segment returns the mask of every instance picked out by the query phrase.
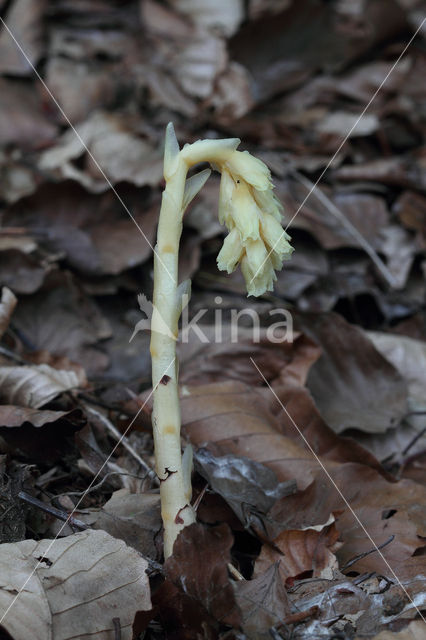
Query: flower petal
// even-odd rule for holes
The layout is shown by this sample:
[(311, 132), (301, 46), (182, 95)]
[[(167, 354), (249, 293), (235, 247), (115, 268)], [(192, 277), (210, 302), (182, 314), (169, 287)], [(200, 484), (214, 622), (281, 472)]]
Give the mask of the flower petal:
[(263, 191), (257, 189), (253, 189), (253, 194), (256, 201), (261, 211), (272, 216), (280, 223), (282, 218), (282, 213), (283, 207), (281, 203), (275, 195), (271, 188)]
[(241, 152), (239, 151), (234, 151), (225, 162), (226, 168), (234, 175), (254, 186), (258, 190), (263, 191), (271, 188), (272, 187), (270, 171), (266, 165), (260, 160), (251, 155), (248, 151)]
[(255, 239), (259, 237), (259, 226), (260, 212), (252, 196), (248, 186), (243, 180), (235, 186), (232, 197), (232, 203), (231, 214), (233, 222), (240, 232), (243, 241), (249, 238)]
[(224, 170), (223, 169), (221, 177), (219, 196), (219, 223), (228, 225), (227, 226), (229, 230), (232, 226), (231, 219), (231, 211), (232, 199), (235, 187), (235, 183), (228, 171)]
[(243, 256), (241, 263), (241, 268), (245, 281), (248, 295), (259, 296), (268, 291), (273, 291), (273, 282), (277, 279), (271, 263), (269, 259), (265, 262), (263, 269), (258, 273), (252, 271), (247, 256)]
[(273, 251), (279, 255), (283, 260), (285, 256), (290, 257), (293, 249), (289, 243), (290, 237), (284, 230), (279, 222), (272, 216), (268, 214), (261, 215), (260, 225), (261, 229), (261, 235), (265, 241)]
[(219, 270), (226, 271), (229, 273), (233, 272), (241, 259), (243, 252), (243, 246), (240, 234), (237, 228), (235, 226), (225, 238), (223, 245), (217, 257), (217, 263)]

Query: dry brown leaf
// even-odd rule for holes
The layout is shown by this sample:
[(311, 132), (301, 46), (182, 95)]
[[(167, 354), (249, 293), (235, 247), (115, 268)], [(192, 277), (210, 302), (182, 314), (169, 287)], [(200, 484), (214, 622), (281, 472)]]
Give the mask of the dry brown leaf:
[(13, 290), (18, 293), (29, 294), (33, 293), (41, 287), (47, 275), (52, 267), (42, 263), (34, 257), (14, 248), (10, 248), (0, 252), (0, 281)]
[(224, 383), (216, 383), (194, 387), (183, 387), (181, 401), (183, 433), (196, 447), (204, 446), (216, 456), (231, 454), (245, 456), (272, 468), (281, 482), (296, 479), (299, 487), (306, 487), (312, 480), (319, 465), (302, 445), (281, 434), (280, 422), (269, 409), (269, 402), (264, 399), (259, 391), (236, 381), (229, 381)]
[(242, 580), (233, 584), (236, 601), (242, 611), (242, 627), (245, 633), (250, 640), (270, 639), (269, 629), (274, 626), (279, 626), (291, 610), (287, 594), (279, 569), (279, 561), (271, 566), (252, 580)]
[(0, 405), (0, 427), (9, 427), (7, 428), (19, 427), (25, 423), (29, 423), (35, 427), (40, 427), (46, 424), (58, 421), (60, 419), (68, 416), (73, 412), (60, 411), (41, 410), (10, 405)]
[(413, 189), (426, 189), (426, 180), (421, 165), (415, 157), (405, 155), (379, 159), (357, 165), (346, 165), (336, 170), (335, 174), (338, 179), (344, 182), (355, 182), (359, 181), (372, 182), (376, 182), (397, 187)]
[(77, 637), (83, 639), (96, 636), (100, 640), (109, 640), (114, 634), (113, 618), (120, 617), (121, 635), (122, 640), (131, 640), (134, 615), (137, 609), (146, 611), (151, 608), (149, 582), (146, 573), (147, 563), (136, 551), (102, 531), (86, 531), (62, 539), (34, 541), (30, 540), (0, 546), (0, 607), (3, 612), (13, 603), (13, 607), (2, 621), (2, 626), (15, 640), (32, 637), (47, 640), (70, 640)]
[[(259, 328), (258, 339), (253, 340), (255, 332), (245, 327), (238, 327), (237, 342), (230, 325), (223, 323), (220, 329), (220, 342), (215, 341), (218, 328), (210, 325), (200, 325), (200, 336), (194, 331), (188, 332), (188, 341), (179, 345), (180, 359), (182, 363), (181, 382), (187, 384), (199, 384), (216, 381), (222, 381), (227, 378), (233, 379), (255, 386), (262, 386), (264, 382), (250, 360), (251, 356), (268, 381), (273, 384), (304, 385), (310, 368), (320, 355), (320, 350), (315, 343), (304, 335), (294, 332), (292, 341), (285, 340), (285, 329), (278, 327), (269, 333), (267, 328)], [(268, 316), (267, 322), (271, 324), (285, 321), (282, 315)], [(270, 342), (270, 334), (277, 338), (283, 338), (281, 342)], [(202, 334), (206, 337), (207, 342), (203, 341)]]
[(413, 339), (405, 336), (401, 336), (377, 331), (370, 331), (366, 334), (375, 347), (398, 371), (403, 376), (407, 383), (409, 396), (409, 406), (410, 410), (426, 410), (426, 399), (425, 395), (426, 383), (426, 343), (422, 341)]
[[(8, 210), (5, 216), (5, 223), (9, 226), (24, 226), (41, 234), (40, 245), (56, 256), (64, 253), (68, 264), (87, 275), (116, 274), (142, 263), (151, 255), (158, 218), (158, 202), (154, 199), (142, 199), (140, 190), (131, 185), (123, 185), (120, 189), (120, 196), (131, 212), (142, 233), (128, 215), (112, 191), (99, 195), (90, 194), (76, 182), (66, 181), (56, 185), (49, 183), (42, 186), (31, 197), (22, 199)], [(117, 242), (126, 247), (126, 251), (117, 251)]]
[(51, 142), (55, 137), (57, 129), (45, 116), (42, 111), (41, 101), (36, 91), (32, 85), (16, 80), (0, 78), (0, 141), (1, 145), (16, 144), (33, 149)]
[(249, 112), (254, 105), (251, 89), (250, 78), (249, 74), (243, 66), (235, 62), (230, 62), (227, 68), (217, 79), (215, 86), (215, 90), (207, 104), (214, 108), (216, 122), (225, 125), (229, 125)]
[(319, 531), (311, 529), (307, 529), (303, 531), (293, 530), (283, 531), (273, 542), (274, 546), (264, 545), (255, 566), (256, 575), (265, 571), (276, 563), (279, 563), (278, 569), (283, 582), (306, 573), (311, 577), (329, 580), (333, 579), (338, 569), (338, 563), (334, 552), (341, 546), (337, 541), (340, 534), (333, 523)]
[(10, 320), (12, 314), (17, 303), (17, 299), (11, 290), (4, 286), (1, 293), (0, 312), (0, 339), (8, 327)]
[[(44, 49), (42, 26), (42, 18), (46, 5), (46, 0), (16, 0), (10, 7), (4, 18), (7, 25), (13, 35), (12, 37), (3, 26), (0, 35), (0, 72), (11, 75), (29, 75), (33, 73), (31, 65), (36, 65)], [(18, 42), (24, 51), (30, 62), (23, 56), (13, 38)]]
[(258, 517), (266, 514), (275, 502), (284, 496), (292, 494), (296, 489), (296, 482), (279, 483), (274, 472), (263, 465), (247, 458), (240, 456), (227, 455), (220, 457), (213, 456), (207, 449), (199, 448), (194, 454), (197, 471), (202, 475), (214, 492), (222, 496), (231, 507), (245, 527), (255, 524)]
[(88, 371), (95, 371), (104, 369), (108, 361), (107, 357), (94, 347), (100, 340), (110, 337), (111, 329), (108, 322), (94, 301), (86, 295), (76, 280), (67, 272), (55, 271), (48, 277), (42, 290), (30, 297), (21, 298), (13, 318), (14, 324), (27, 344), (31, 345), (33, 350), (46, 351), (52, 355), (45, 357), (44, 362), (58, 368), (68, 368), (63, 362), (57, 360), (51, 356), (66, 356), (79, 363), (78, 368), (87, 366)]
[[(229, 382), (182, 388), (181, 402), (183, 433), (196, 447), (204, 446), (217, 457), (229, 454), (246, 457), (266, 465), (274, 471), (280, 481), (296, 480), (298, 488), (302, 489), (309, 485), (320, 466), (305, 445), (293, 423), (282, 409), (269, 389), (255, 389), (238, 382)], [(308, 393), (301, 387), (289, 386), (277, 390), (279, 396), (288, 407), (289, 414), (296, 416), (298, 426), (329, 469), (335, 468), (337, 463), (355, 461), (380, 469), (379, 462), (364, 449), (351, 440), (338, 437), (327, 427), (318, 414)]]
[(228, 576), (228, 564), (231, 560), (230, 551), (233, 544), (233, 537), (229, 528), (225, 523), (214, 527), (208, 527), (196, 523), (182, 529), (173, 547), (173, 555), (165, 562), (165, 570), (167, 578), (186, 596), (201, 604), (212, 618), (218, 622), (237, 625), (239, 618), (239, 611), (236, 605), (231, 583)]
[(62, 459), (70, 452), (70, 440), (87, 422), (80, 408), (69, 411), (58, 411), (42, 410), (6, 405), (0, 405), (0, 433), (10, 453), (17, 454), (31, 460), (33, 462), (52, 463)]
[[(425, 533), (424, 521), (426, 510), (424, 487), (409, 480), (402, 480), (397, 483), (389, 483), (373, 469), (356, 464), (344, 464), (332, 468), (328, 467), (333, 483), (321, 471), (317, 476), (315, 482), (302, 493), (280, 499), (271, 510), (265, 520), (271, 534), (276, 536), (278, 531), (303, 526), (321, 525), (326, 522), (330, 513), (335, 513), (336, 526), (343, 544), (336, 553), (341, 567), (351, 561), (349, 571), (360, 573), (364, 571), (375, 571), (394, 580), (393, 570), (401, 580), (409, 580), (411, 575), (425, 573), (425, 557), (417, 552), (424, 546), (423, 537)], [(374, 544), (380, 545), (388, 542), (380, 553), (374, 550)], [(336, 490), (337, 485), (346, 502)], [(361, 523), (356, 520), (353, 511)]]
[(325, 314), (298, 316), (298, 322), (305, 332), (309, 336), (321, 346), (323, 352), (320, 358), (310, 370), (307, 383), (321, 414), (329, 426), (338, 433), (348, 429), (354, 428), (371, 433), (383, 433), (389, 428), (397, 426), (407, 410), (406, 400), (407, 390), (405, 382), (397, 371), (374, 347), (360, 329), (348, 323), (339, 315), (332, 313)]
[(393, 209), (397, 214), (402, 223), (409, 229), (417, 232), (417, 243), (420, 248), (426, 248), (426, 197), (413, 191), (404, 191), (394, 204)]
[(100, 511), (95, 525), (95, 529), (101, 529), (121, 540), (147, 557), (155, 559), (157, 555), (155, 540), (159, 533), (161, 528), (160, 499), (159, 494), (130, 494), (127, 489), (122, 489), (113, 493), (112, 497), (107, 501)]
[[(162, 165), (161, 150), (138, 136), (137, 123), (133, 123), (136, 130), (132, 130), (132, 120), (118, 115), (99, 111), (92, 114), (85, 122), (78, 126), (79, 139), (71, 128), (60, 138), (57, 145), (41, 154), (39, 166), (42, 171), (58, 170), (63, 179), (72, 179), (80, 182), (83, 187), (94, 192), (106, 191), (109, 185), (98, 166), (99, 165), (110, 181), (114, 184), (121, 181), (126, 181), (139, 186), (149, 185), (157, 186), (162, 178)], [(97, 162), (87, 155), (87, 167), (85, 172), (74, 166), (71, 161), (86, 154), (87, 147)]]
[(382, 459), (388, 458), (390, 463), (394, 462), (404, 467), (402, 471), (404, 477), (411, 477), (419, 482), (425, 482), (424, 469), (425, 461), (418, 457), (424, 450), (426, 443), (426, 437), (423, 432), (424, 428), (424, 417), (423, 413), (426, 409), (425, 389), (426, 385), (426, 342), (405, 336), (371, 331), (366, 334), (381, 354), (396, 368), (406, 381), (408, 386), (408, 409), (410, 413), (406, 417), (403, 424), (383, 435), (366, 435), (361, 438), (362, 444), (376, 455), (380, 455)]
[(7, 404), (16, 404), (24, 407), (39, 408), (52, 400), (58, 395), (68, 390), (84, 387), (87, 383), (84, 373), (71, 370), (61, 370), (55, 369), (45, 364), (40, 365), (0, 367), (0, 401)]

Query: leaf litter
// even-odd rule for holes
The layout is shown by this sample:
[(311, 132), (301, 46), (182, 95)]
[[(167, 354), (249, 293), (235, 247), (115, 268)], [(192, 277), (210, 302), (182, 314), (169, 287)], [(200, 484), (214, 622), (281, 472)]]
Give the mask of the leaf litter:
[[(0, 30), (0, 281), (3, 288), (0, 306), (1, 598), (3, 612), (30, 578), (0, 627), (11, 638), (192, 638), (421, 640), (426, 607), (425, 520), (425, 164), (424, 29), (383, 84), (403, 48), (425, 16), (422, 0), (388, 0), (327, 3), (313, 0), (203, 2), (199, 0), (54, 3), (13, 1), (0, 4), (1, 14), (71, 122), (66, 121), (3, 26)], [(214, 215), (218, 183), (213, 177), (185, 215), (179, 273), (194, 280), (188, 320), (202, 312), (201, 331), (180, 342), (183, 441), (193, 446), (196, 468), (193, 481), (199, 521), (180, 534), (171, 558), (162, 564), (158, 483), (153, 473), (148, 333), (140, 332), (128, 343), (140, 314), (136, 295), (152, 296), (152, 251), (162, 183), (161, 150), (164, 126), (173, 119), (180, 141), (236, 135), (271, 167), (296, 252), (278, 279), (274, 294), (259, 300), (245, 299), (242, 278), (218, 274), (215, 262), (222, 232)], [(270, 336), (285, 338), (289, 320), (271, 314), (276, 308), (291, 312), (294, 341), (271, 342)], [(240, 311), (238, 336), (234, 336), (230, 319)], [(70, 514), (89, 528), (77, 534)], [(357, 118), (376, 90), (377, 96), (359, 122)], [(261, 320), (257, 334), (251, 327), (254, 311)], [(117, 445), (117, 434), (125, 432), (125, 446)], [(140, 228), (136, 229), (117, 194)]]

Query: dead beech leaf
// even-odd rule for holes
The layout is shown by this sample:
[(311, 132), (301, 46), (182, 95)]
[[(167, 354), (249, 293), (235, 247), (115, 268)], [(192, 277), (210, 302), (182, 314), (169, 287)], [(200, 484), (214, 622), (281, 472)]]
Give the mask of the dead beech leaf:
[[(67, 263), (77, 270), (91, 275), (108, 274), (115, 274), (144, 262), (151, 254), (158, 217), (158, 203), (141, 197), (141, 191), (130, 184), (121, 185), (119, 189), (120, 197), (129, 209), (146, 238), (141, 235), (134, 223), (125, 213), (122, 206), (112, 191), (99, 194), (90, 193), (76, 182), (67, 180), (56, 184), (50, 182), (42, 185), (30, 197), (24, 198), (9, 208), (5, 215), (5, 225), (24, 226), (31, 230), (42, 231), (40, 244), (52, 254), (65, 253)], [(126, 251), (117, 251), (117, 242), (126, 247)]]
[(394, 366), (407, 382), (409, 395), (408, 400), (410, 410), (426, 410), (426, 399), (425, 395), (426, 383), (426, 342), (409, 338), (409, 337), (374, 331), (370, 331), (365, 333), (372, 342), (377, 350)]
[(146, 574), (147, 562), (135, 551), (104, 532), (90, 530), (60, 539), (35, 541), (29, 540), (0, 546), (0, 608), (3, 613), (14, 602), (11, 610), (2, 621), (2, 627), (14, 638), (19, 639), (32, 637), (47, 640), (65, 640), (94, 637), (104, 640), (109, 640), (114, 634), (113, 617), (120, 617), (121, 635), (122, 640), (131, 640), (134, 615), (137, 609), (146, 611), (151, 608), (149, 582)]
[(235, 62), (231, 62), (228, 67), (217, 79), (214, 93), (210, 96), (209, 104), (214, 108), (215, 114), (215, 119), (218, 123), (231, 126), (231, 123), (245, 115), (253, 107), (254, 103), (251, 92), (250, 77), (245, 68), (241, 65)]
[[(309, 485), (321, 467), (304, 443), (293, 423), (268, 388), (254, 388), (235, 381), (221, 383), (189, 387), (183, 386), (181, 400), (183, 432), (195, 447), (205, 446), (212, 454), (219, 457), (229, 454), (246, 457), (261, 463), (272, 469), (280, 481), (296, 480), (298, 488), (302, 489)], [(377, 460), (355, 442), (338, 436), (329, 429), (319, 415), (308, 392), (302, 387), (288, 385), (276, 388), (276, 393), (288, 409), (290, 415), (326, 465), (329, 470), (344, 462), (357, 462), (381, 469)]]
[(56, 421), (67, 416), (73, 412), (63, 411), (58, 411), (42, 410), (10, 405), (0, 405), (0, 427), (7, 427), (9, 428), (18, 427), (27, 422), (35, 427), (39, 427)]
[[(7, 25), (14, 36), (24, 50), (31, 64), (36, 65), (44, 48), (43, 44), (42, 19), (46, 4), (46, 0), (18, 0), (11, 5), (4, 17)], [(29, 75), (33, 73), (30, 65), (22, 54), (8, 31), (2, 26), (0, 34), (0, 70), (2, 74), (11, 75)]]
[(102, 508), (96, 521), (95, 528), (104, 530), (115, 537), (124, 541), (130, 546), (149, 558), (156, 558), (157, 552), (155, 545), (155, 538), (159, 534), (161, 527), (160, 500), (159, 494), (130, 494), (126, 488), (115, 492)]
[(279, 626), (285, 617), (290, 614), (291, 609), (287, 594), (279, 569), (279, 561), (251, 580), (242, 580), (233, 584), (236, 601), (240, 608), (242, 615), (242, 627), (249, 640), (270, 639), (269, 629), (273, 626)]
[[(79, 139), (72, 130), (66, 131), (55, 146), (42, 153), (39, 163), (40, 169), (44, 171), (59, 171), (63, 178), (76, 180), (85, 188), (95, 193), (107, 191), (108, 184), (99, 169), (98, 164), (112, 183), (126, 181), (138, 186), (150, 185), (157, 186), (162, 179), (162, 161), (159, 149), (146, 142), (133, 131), (129, 119), (118, 115), (99, 111), (94, 113), (83, 123), (78, 126)], [(86, 146), (96, 159), (97, 164), (88, 156), (85, 170), (77, 169), (71, 161), (86, 154)]]
[(406, 227), (417, 232), (417, 244), (419, 248), (426, 248), (426, 197), (413, 191), (407, 190), (402, 193), (395, 203), (393, 209), (397, 213), (398, 217), (404, 225)]
[(38, 290), (41, 286), (46, 276), (52, 268), (51, 265), (43, 265), (36, 258), (21, 251), (15, 248), (10, 248), (0, 252), (0, 281), (11, 289), (17, 293), (31, 294)]
[(294, 530), (283, 531), (273, 542), (275, 547), (264, 545), (260, 555), (256, 562), (256, 574), (264, 571), (275, 563), (279, 562), (279, 572), (284, 582), (288, 579), (309, 572), (311, 577), (331, 580), (339, 567), (334, 552), (341, 546), (338, 542), (339, 534), (334, 523), (319, 530), (307, 529), (302, 531)]
[[(14, 324), (31, 345), (33, 349), (40, 351), (44, 350), (55, 356), (66, 356), (91, 371), (105, 368), (108, 361), (107, 357), (95, 348), (97, 341), (111, 336), (111, 330), (108, 322), (94, 301), (85, 294), (78, 282), (68, 272), (56, 271), (48, 277), (42, 290), (33, 295), (21, 299), (13, 318)], [(51, 364), (52, 360), (47, 357), (47, 363)], [(56, 361), (53, 366), (57, 366)]]
[(308, 451), (302, 445), (283, 435), (280, 428), (280, 419), (273, 415), (269, 408), (269, 399), (265, 400), (259, 390), (235, 381), (228, 381), (224, 383), (216, 383), (191, 387), (183, 386), (181, 401), (183, 433), (195, 447), (204, 446), (217, 457), (229, 454), (248, 457), (273, 469), (280, 481), (297, 480), (298, 487), (306, 487), (312, 480), (319, 465)]
[(1, 293), (0, 312), (0, 338), (2, 337), (8, 326), (10, 321), (10, 318), (17, 303), (17, 299), (11, 290), (4, 286)]
[(7, 444), (9, 451), (17, 452), (33, 462), (53, 463), (63, 458), (70, 451), (69, 439), (86, 424), (86, 420), (80, 409), (74, 409), (70, 411), (55, 411), (35, 409), (6, 405), (0, 405), (0, 435)]
[(334, 431), (340, 433), (346, 429), (354, 428), (371, 433), (382, 433), (398, 424), (407, 410), (407, 389), (405, 381), (395, 368), (379, 353), (361, 330), (334, 313), (297, 315), (298, 321), (306, 334), (322, 347), (322, 356), (310, 369), (307, 384), (323, 418)]
[(234, 542), (232, 534), (228, 526), (224, 524), (212, 527), (206, 527), (198, 522), (182, 529), (173, 547), (173, 554), (165, 563), (166, 576), (183, 594), (200, 603), (211, 617), (218, 622), (234, 625), (238, 625), (239, 619), (239, 614), (228, 573), (227, 565), (231, 561), (230, 550)]
[(275, 502), (281, 498), (294, 492), (296, 488), (296, 483), (291, 481), (283, 483), (279, 483), (275, 474), (272, 470), (261, 464), (247, 458), (230, 455), (219, 457), (213, 456), (207, 449), (199, 448), (194, 454), (196, 466), (199, 473), (206, 479), (213, 490), (224, 498), (245, 526), (249, 526), (256, 514), (266, 514)]
[(57, 129), (43, 113), (40, 97), (34, 89), (33, 85), (14, 79), (0, 78), (0, 144), (5, 145), (11, 144), (24, 146), (34, 149), (39, 145), (43, 145), (52, 141), (55, 136)]
[[(350, 569), (357, 572), (374, 571), (394, 579), (391, 569), (402, 579), (408, 579), (415, 573), (425, 573), (425, 556), (415, 553), (424, 545), (426, 504), (424, 487), (410, 480), (402, 480), (398, 482), (388, 482), (376, 470), (357, 464), (345, 463), (328, 470), (335, 485), (324, 475), (323, 471), (319, 472), (313, 484), (304, 491), (281, 499), (274, 505), (265, 519), (271, 538), (284, 529), (324, 524), (331, 513), (335, 513), (336, 527), (339, 532), (339, 540), (343, 543), (336, 553), (341, 566), (370, 550), (374, 550), (374, 546), (389, 542), (380, 553), (374, 551), (351, 565)], [(337, 485), (347, 503), (336, 490)]]
[[(182, 364), (181, 381), (186, 384), (203, 384), (208, 382), (221, 381), (225, 378), (234, 379), (255, 386), (262, 386), (264, 382), (250, 360), (251, 356), (271, 384), (280, 383), (291, 385), (304, 385), (310, 368), (320, 355), (320, 348), (307, 336), (294, 332), (292, 342), (284, 340), (278, 343), (271, 342), (267, 328), (260, 328), (258, 338), (253, 341), (253, 331), (244, 327), (238, 327), (238, 343), (234, 340), (230, 325), (224, 324), (221, 328), (221, 342), (215, 342), (216, 328), (210, 325), (204, 325), (200, 328), (209, 343), (202, 342), (196, 332), (189, 332), (189, 341), (178, 346)], [(285, 338), (285, 332), (277, 327), (273, 332), (273, 337)], [(271, 316), (273, 322), (283, 322), (283, 316)], [(279, 335), (280, 329), (284, 332)]]
[(87, 382), (83, 373), (72, 370), (61, 370), (55, 369), (45, 364), (30, 366), (22, 366), (0, 367), (0, 401), (9, 404), (15, 404), (26, 407), (37, 409), (50, 401), (62, 392), (85, 386)]

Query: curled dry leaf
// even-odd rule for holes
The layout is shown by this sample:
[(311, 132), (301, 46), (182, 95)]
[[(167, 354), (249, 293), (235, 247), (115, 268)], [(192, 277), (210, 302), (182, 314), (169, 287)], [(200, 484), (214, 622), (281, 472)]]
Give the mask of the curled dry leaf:
[(309, 577), (331, 580), (337, 572), (338, 566), (337, 560), (334, 552), (342, 545), (338, 542), (339, 534), (334, 523), (319, 530), (307, 529), (302, 531), (294, 530), (283, 531), (273, 542), (274, 546), (264, 545), (260, 555), (256, 562), (255, 573), (263, 572), (276, 563), (279, 563), (278, 569), (283, 581), (308, 573)]
[(425, 461), (417, 455), (423, 453), (426, 445), (426, 437), (424, 433), (424, 416), (422, 412), (426, 411), (426, 399), (425, 395), (426, 381), (426, 345), (424, 341), (414, 339), (406, 336), (371, 331), (366, 334), (377, 349), (399, 372), (405, 380), (408, 386), (408, 409), (409, 413), (402, 424), (384, 434), (364, 434), (361, 439), (362, 444), (376, 455), (402, 466), (402, 474), (406, 477), (411, 477), (424, 484), (425, 478)]
[(2, 627), (13, 639), (34, 638), (52, 640), (95, 637), (101, 640), (109, 640), (114, 634), (113, 618), (120, 617), (121, 640), (131, 640), (134, 615), (137, 609), (146, 611), (151, 608), (149, 582), (146, 574), (147, 562), (134, 550), (104, 532), (98, 531), (86, 531), (62, 539), (34, 541), (30, 540), (0, 546), (0, 608), (3, 613), (13, 604), (12, 608), (2, 620)]
[(17, 303), (17, 299), (11, 290), (4, 286), (1, 293), (0, 312), (0, 338), (2, 337), (8, 326), (10, 321), (11, 316), (15, 307)]
[[(150, 185), (155, 187), (162, 179), (162, 163), (159, 150), (137, 135), (129, 125), (129, 119), (110, 113), (96, 112), (78, 127), (79, 139), (71, 129), (65, 132), (56, 146), (43, 152), (40, 158), (39, 166), (42, 171), (58, 171), (63, 178), (76, 180), (85, 188), (96, 193), (106, 191), (109, 186), (102, 171), (113, 184), (124, 180), (138, 186)], [(82, 171), (73, 165), (72, 161), (81, 156), (86, 157), (86, 148), (90, 151), (96, 162), (89, 155), (86, 160), (86, 170)]]
[[(342, 545), (336, 552), (341, 567), (351, 561), (350, 570), (359, 573), (366, 571), (376, 571), (395, 580), (392, 570), (402, 579), (425, 571), (425, 562), (422, 554), (426, 508), (424, 487), (409, 480), (402, 480), (397, 483), (389, 483), (373, 469), (357, 464), (343, 464), (332, 469), (328, 466), (332, 481), (321, 471), (311, 485), (303, 492), (282, 498), (273, 506), (265, 520), (271, 538), (284, 529), (326, 524), (329, 514), (334, 513)], [(374, 550), (374, 545), (381, 545), (387, 542), (381, 553)]]
[(55, 411), (35, 409), (8, 405), (0, 405), (0, 435), (7, 444), (9, 452), (13, 451), (28, 458), (33, 462), (38, 461), (45, 463), (57, 461), (69, 452), (69, 439), (86, 424), (86, 419), (79, 409), (68, 411)]
[(39, 427), (57, 421), (69, 415), (74, 412), (42, 410), (9, 405), (0, 405), (0, 427), (6, 427), (11, 428), (20, 426), (27, 422), (35, 427)]
[(7, 404), (16, 404), (24, 407), (39, 408), (63, 392), (80, 387), (84, 387), (87, 383), (84, 373), (80, 371), (55, 369), (45, 364), (31, 366), (22, 366), (0, 367), (0, 400)]
[(296, 483), (292, 481), (279, 483), (274, 472), (263, 465), (247, 458), (240, 456), (228, 455), (220, 457), (215, 457), (206, 448), (199, 448), (194, 454), (197, 471), (206, 479), (213, 490), (224, 498), (245, 526), (250, 526), (256, 514), (266, 514), (275, 502), (284, 496), (289, 495), (296, 490)]

